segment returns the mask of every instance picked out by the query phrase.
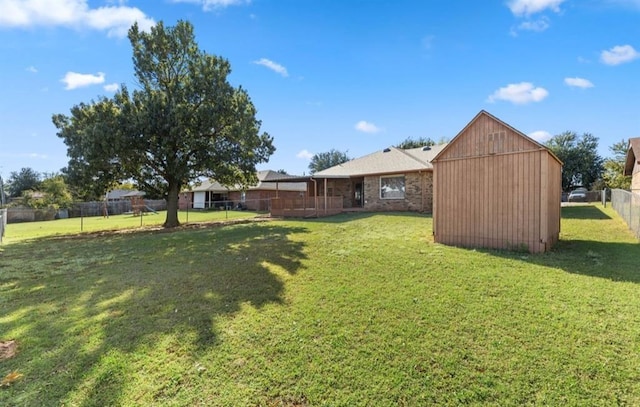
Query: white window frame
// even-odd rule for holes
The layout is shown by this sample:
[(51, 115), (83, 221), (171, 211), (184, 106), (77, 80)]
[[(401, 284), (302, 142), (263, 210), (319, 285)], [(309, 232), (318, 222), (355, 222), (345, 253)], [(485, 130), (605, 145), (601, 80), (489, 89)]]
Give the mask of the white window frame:
[[(405, 199), (406, 193), (406, 179), (404, 174), (396, 175), (380, 176), (379, 195), (381, 200), (401, 200)], [(392, 179), (393, 178), (402, 178), (402, 196), (393, 196), (385, 197), (383, 193), (384, 180)]]

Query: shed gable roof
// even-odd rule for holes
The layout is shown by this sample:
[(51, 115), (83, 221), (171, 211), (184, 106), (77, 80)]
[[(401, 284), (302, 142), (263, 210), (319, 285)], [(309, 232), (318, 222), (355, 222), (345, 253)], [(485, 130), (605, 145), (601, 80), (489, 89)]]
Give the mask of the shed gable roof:
[(627, 176), (632, 175), (634, 167), (636, 162), (640, 161), (640, 136), (635, 138), (629, 138), (629, 145), (626, 156), (624, 171), (623, 175)]
[(475, 126), (483, 119), (487, 119), (499, 127), (518, 137), (523, 139), (531, 148), (538, 149), (544, 149), (557, 161), (561, 164), (563, 163), (545, 146), (538, 142), (484, 110), (481, 110), (440, 152), (436, 155), (432, 161), (433, 162), (443, 159), (452, 151), (468, 131)]
[(314, 178), (345, 178), (359, 176), (378, 174), (410, 172), (424, 170), (432, 170), (433, 168), (431, 161), (438, 152), (443, 149), (445, 144), (432, 146), (428, 148), (423, 147), (410, 149), (401, 149), (392, 147), (366, 155), (318, 172), (313, 175)]

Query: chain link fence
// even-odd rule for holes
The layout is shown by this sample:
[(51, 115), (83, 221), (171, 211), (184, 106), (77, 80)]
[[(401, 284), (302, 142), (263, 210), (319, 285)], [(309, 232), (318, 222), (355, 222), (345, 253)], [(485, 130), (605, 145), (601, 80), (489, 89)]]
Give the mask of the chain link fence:
[(0, 209), (0, 242), (1, 244), (4, 236), (5, 230), (5, 229), (7, 222), (7, 209), (2, 208), (4, 209)]
[(640, 194), (618, 189), (613, 189), (611, 195), (612, 208), (623, 218), (636, 237), (640, 239)]

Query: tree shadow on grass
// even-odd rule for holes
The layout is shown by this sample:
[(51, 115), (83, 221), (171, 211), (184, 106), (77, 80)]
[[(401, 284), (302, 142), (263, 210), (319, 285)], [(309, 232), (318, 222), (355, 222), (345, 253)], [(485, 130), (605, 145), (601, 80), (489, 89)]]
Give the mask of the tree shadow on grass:
[[(247, 306), (258, 309), (269, 304), (286, 305), (285, 282), (303, 267), (304, 243), (293, 235), (306, 233), (306, 229), (282, 224), (250, 224), (221, 228), (177, 231), (173, 233), (150, 233), (66, 239), (48, 239), (5, 246), (0, 255), (0, 336), (10, 335), (19, 342), (19, 355), (0, 364), (0, 376), (15, 370), (25, 375), (23, 380), (0, 392), (0, 404), (19, 405), (119, 405), (133, 369), (147, 369), (155, 363), (170, 366), (175, 362), (177, 371), (195, 354), (222, 344), (218, 325)], [(161, 403), (181, 388), (179, 374), (163, 377), (172, 369), (162, 367), (151, 381), (158, 387), (149, 389), (155, 402)], [(158, 347), (165, 350), (158, 356)]]
[(592, 205), (582, 205), (580, 206), (568, 206), (562, 208), (561, 217), (568, 219), (585, 219), (608, 220), (612, 218), (597, 207)]
[(514, 259), (541, 266), (561, 269), (568, 273), (596, 277), (616, 281), (640, 283), (640, 244), (623, 242), (605, 242), (593, 240), (583, 240), (574, 239), (570, 240), (560, 240), (549, 253), (535, 254), (496, 250), (482, 250), (482, 251), (498, 257)]
[(607, 242), (592, 240), (560, 240), (551, 252), (537, 256), (528, 256), (527, 261), (537, 264), (552, 267), (557, 267), (569, 273), (602, 278), (617, 281), (640, 283), (640, 244), (621, 242)]
[(304, 220), (310, 222), (335, 224), (348, 222), (361, 219), (364, 219), (377, 216), (392, 217), (400, 217), (405, 218), (409, 217), (424, 218), (432, 218), (432, 215), (423, 213), (406, 211), (392, 212), (362, 212), (356, 211), (354, 212), (344, 212), (339, 214), (323, 217), (313, 218)]

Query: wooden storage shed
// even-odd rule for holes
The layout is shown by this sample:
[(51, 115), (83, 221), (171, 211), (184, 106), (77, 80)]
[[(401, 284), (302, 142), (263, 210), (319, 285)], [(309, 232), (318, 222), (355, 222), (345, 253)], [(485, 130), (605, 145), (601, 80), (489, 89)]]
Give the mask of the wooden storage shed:
[(433, 159), (434, 175), (434, 194), (433, 229), (435, 242), (457, 246), (525, 250), (535, 253), (547, 251), (558, 241), (560, 228), (561, 180), (562, 162), (544, 146), (483, 110)]

